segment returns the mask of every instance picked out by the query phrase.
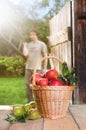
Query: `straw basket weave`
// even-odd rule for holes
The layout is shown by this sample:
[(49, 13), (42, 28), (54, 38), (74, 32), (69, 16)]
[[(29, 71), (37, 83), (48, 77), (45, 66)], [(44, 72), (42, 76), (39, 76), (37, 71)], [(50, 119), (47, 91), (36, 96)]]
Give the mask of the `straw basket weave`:
[[(66, 114), (68, 109), (69, 103), (71, 99), (72, 95), (72, 91), (74, 90), (74, 86), (39, 86), (35, 85), (34, 81), (32, 87), (32, 89), (34, 94), (35, 100), (37, 104), (37, 107), (41, 115), (46, 118), (55, 119), (64, 117)], [(46, 57), (49, 58), (53, 58), (57, 60), (57, 61), (61, 61), (56, 58), (51, 56)], [(35, 75), (36, 70), (35, 68), (34, 73)]]

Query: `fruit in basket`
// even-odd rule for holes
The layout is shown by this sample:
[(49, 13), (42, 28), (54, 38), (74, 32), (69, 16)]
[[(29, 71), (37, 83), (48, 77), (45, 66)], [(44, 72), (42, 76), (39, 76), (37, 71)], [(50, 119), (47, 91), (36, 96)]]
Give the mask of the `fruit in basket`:
[(65, 86), (70, 86), (71, 84), (70, 83), (66, 81)]
[(47, 71), (45, 75), (46, 75), (46, 78), (50, 79), (57, 78), (58, 74), (57, 70), (53, 69), (51, 69)]
[(49, 82), (49, 86), (62, 86), (63, 84), (61, 79), (57, 78), (58, 79), (51, 79)]
[[(41, 77), (42, 79), (42, 75), (38, 73), (36, 73), (35, 76), (35, 82), (36, 84)], [(32, 75), (31, 79), (31, 83), (32, 83), (33, 77)]]
[(19, 118), (24, 116), (25, 114), (25, 108), (22, 106), (17, 106), (13, 109), (13, 113), (15, 117)]
[(42, 118), (41, 117), (41, 116), (37, 109), (36, 108), (34, 109), (30, 109), (32, 110), (28, 111), (28, 119), (33, 120)]
[(43, 86), (47, 86), (48, 84), (48, 79), (46, 78), (40, 78), (38, 81), (38, 85)]
[(44, 72), (42, 74), (42, 78), (46, 78), (46, 72), (49, 70), (44, 70)]

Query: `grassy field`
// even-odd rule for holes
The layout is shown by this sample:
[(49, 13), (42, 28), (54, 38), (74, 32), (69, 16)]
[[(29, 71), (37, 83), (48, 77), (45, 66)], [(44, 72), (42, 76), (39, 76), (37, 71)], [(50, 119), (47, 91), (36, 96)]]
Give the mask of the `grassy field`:
[(0, 105), (11, 105), (21, 103), (19, 104), (24, 104), (28, 102), (27, 100), (26, 91), (25, 89), (24, 78), (0, 78)]

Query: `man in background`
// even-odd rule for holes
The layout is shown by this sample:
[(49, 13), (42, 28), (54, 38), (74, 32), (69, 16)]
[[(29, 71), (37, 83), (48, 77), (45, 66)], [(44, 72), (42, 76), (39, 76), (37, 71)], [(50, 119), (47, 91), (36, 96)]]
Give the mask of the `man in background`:
[[(42, 70), (42, 66), (41, 59), (46, 56), (47, 56), (47, 48), (45, 43), (39, 40), (38, 39), (38, 34), (36, 30), (32, 30), (30, 33), (30, 36), (31, 42), (27, 43), (24, 43), (23, 46), (23, 54), (26, 58), (27, 59), (25, 69), (25, 81), (27, 96), (29, 101), (32, 101), (33, 100), (33, 96), (32, 91), (30, 87), (30, 80), (33, 73), (34, 68), (38, 69), (36, 70), (38, 71)], [(46, 69), (47, 65), (47, 60), (45, 60), (43, 65), (43, 69)]]

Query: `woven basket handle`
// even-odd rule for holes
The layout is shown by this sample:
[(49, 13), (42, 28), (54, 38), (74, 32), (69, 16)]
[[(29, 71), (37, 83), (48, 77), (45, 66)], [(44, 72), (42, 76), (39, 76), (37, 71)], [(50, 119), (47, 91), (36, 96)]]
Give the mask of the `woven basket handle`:
[[(47, 57), (43, 57), (41, 61), (41, 62), (45, 60), (46, 59), (54, 59), (60, 63), (61, 65), (63, 62), (63, 61), (56, 57), (52, 56), (45, 56)], [(35, 76), (37, 69), (36, 67), (33, 72), (33, 80), (32, 84), (35, 85)]]

